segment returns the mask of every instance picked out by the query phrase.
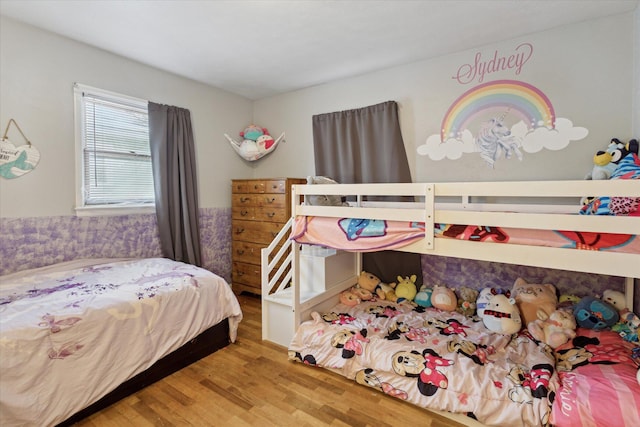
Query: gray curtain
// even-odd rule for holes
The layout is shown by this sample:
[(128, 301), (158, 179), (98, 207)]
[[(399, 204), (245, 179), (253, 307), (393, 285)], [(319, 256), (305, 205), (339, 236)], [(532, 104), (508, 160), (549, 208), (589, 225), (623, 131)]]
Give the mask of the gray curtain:
[[(396, 101), (388, 101), (380, 104), (357, 109), (316, 115), (312, 117), (316, 175), (331, 177), (339, 183), (400, 183), (411, 182), (410, 170), (398, 119), (398, 107)], [(385, 282), (395, 282), (398, 275), (405, 276), (414, 274), (418, 276), (418, 284), (422, 284), (422, 272), (419, 254), (390, 251), (363, 254), (363, 269), (376, 275)]]
[(163, 256), (175, 260), (199, 266), (202, 265), (199, 234), (196, 163), (195, 158), (195, 150), (189, 110), (177, 107), (157, 104), (148, 102), (150, 142), (155, 193), (155, 200), (157, 219), (160, 235), (160, 242)]

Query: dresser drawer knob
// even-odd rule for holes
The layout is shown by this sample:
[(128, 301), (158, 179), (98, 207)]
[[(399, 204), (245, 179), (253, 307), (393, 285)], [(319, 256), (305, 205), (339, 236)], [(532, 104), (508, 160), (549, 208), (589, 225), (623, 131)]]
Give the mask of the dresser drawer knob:
[(273, 218), (276, 214), (275, 212), (271, 212), (266, 215), (270, 218)]
[(244, 232), (246, 230), (243, 228), (239, 228), (237, 229), (236, 230), (236, 234), (240, 234)]
[(245, 216), (248, 215), (249, 212), (245, 210), (244, 210), (242, 211), (241, 212), (241, 216)]
[(241, 197), (240, 200), (241, 203), (244, 203), (250, 200), (250, 198), (248, 197)]
[(271, 203), (275, 202), (276, 199), (274, 198), (270, 198), (272, 199), (267, 199), (267, 203)]
[(242, 255), (246, 252), (243, 250), (238, 250), (235, 252), (239, 255)]

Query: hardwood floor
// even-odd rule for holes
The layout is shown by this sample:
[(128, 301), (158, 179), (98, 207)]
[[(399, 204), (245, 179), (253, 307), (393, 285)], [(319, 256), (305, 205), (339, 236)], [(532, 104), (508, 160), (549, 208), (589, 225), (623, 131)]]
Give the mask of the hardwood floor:
[(244, 315), (236, 342), (217, 352), (136, 393), (76, 424), (83, 427), (138, 426), (372, 426), (378, 427), (408, 425), (451, 427), (463, 425), (355, 383), (331, 372), (288, 361), (286, 348), (261, 340), (261, 310), (259, 297), (244, 293), (238, 296)]

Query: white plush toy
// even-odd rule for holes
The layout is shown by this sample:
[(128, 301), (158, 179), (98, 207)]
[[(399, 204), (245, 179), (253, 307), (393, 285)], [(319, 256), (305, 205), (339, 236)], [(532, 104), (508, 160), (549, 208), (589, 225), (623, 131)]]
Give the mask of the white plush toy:
[(528, 330), (534, 338), (547, 344), (554, 349), (564, 344), (568, 341), (576, 336), (576, 320), (571, 310), (559, 309), (551, 313), (548, 318), (544, 320), (538, 319), (528, 324)]
[(611, 290), (605, 290), (603, 293), (602, 300), (612, 305), (620, 312), (627, 308), (626, 299), (624, 293), (619, 291)]
[(519, 332), (522, 326), (522, 322), (519, 310), (513, 298), (507, 298), (507, 296), (502, 294), (498, 294), (490, 297), (488, 302), (481, 317), (485, 327), (491, 331), (506, 335), (510, 335)]

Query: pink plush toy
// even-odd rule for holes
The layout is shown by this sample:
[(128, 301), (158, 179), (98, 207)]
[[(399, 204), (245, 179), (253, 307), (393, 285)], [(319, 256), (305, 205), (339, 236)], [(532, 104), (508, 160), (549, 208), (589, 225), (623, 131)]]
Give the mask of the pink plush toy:
[(546, 320), (542, 320), (538, 319), (528, 324), (528, 330), (534, 338), (547, 344), (554, 349), (564, 344), (576, 336), (576, 321), (572, 312), (563, 309), (553, 311)]
[(457, 306), (457, 298), (453, 290), (444, 286), (439, 285), (435, 285), (431, 296), (431, 300), (432, 306), (441, 310), (446, 311), (454, 311)]

